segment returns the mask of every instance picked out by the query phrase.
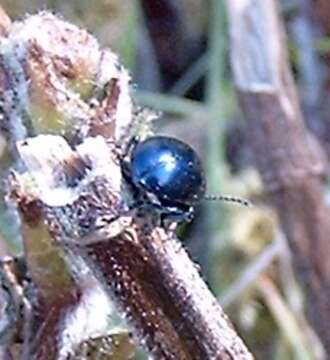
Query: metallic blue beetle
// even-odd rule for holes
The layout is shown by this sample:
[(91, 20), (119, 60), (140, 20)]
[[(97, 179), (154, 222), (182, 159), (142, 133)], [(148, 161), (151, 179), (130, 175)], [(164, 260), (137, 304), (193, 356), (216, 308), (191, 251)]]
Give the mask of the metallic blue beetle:
[(155, 211), (159, 213), (162, 225), (165, 220), (174, 221), (178, 222), (191, 220), (193, 215), (194, 207), (205, 195), (205, 181), (200, 159), (194, 150), (186, 144), (174, 138), (162, 136), (158, 136), (148, 138), (141, 142), (133, 141), (128, 151), (129, 159), (122, 162), (122, 171), (124, 179), (131, 185), (136, 203), (141, 207)]

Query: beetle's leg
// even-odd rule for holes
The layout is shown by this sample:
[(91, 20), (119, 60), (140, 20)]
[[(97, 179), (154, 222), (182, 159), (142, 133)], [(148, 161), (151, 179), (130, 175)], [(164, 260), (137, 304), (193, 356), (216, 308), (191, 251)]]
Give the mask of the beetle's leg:
[(123, 153), (123, 157), (128, 157), (126, 156), (130, 155), (133, 150), (137, 145), (140, 141), (140, 138), (137, 136), (132, 136), (126, 146)]
[(163, 211), (160, 215), (160, 220), (161, 226), (165, 228), (169, 228), (170, 227), (172, 223), (177, 222), (175, 223), (190, 222), (193, 220), (194, 216), (194, 208), (190, 207), (186, 210), (185, 210), (175, 207), (171, 208), (168, 208), (167, 211)]

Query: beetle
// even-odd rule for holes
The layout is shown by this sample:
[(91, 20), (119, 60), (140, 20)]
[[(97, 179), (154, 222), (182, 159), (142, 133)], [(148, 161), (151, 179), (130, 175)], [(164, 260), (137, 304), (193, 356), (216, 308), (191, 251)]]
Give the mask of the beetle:
[(141, 207), (147, 210), (156, 211), (160, 216), (160, 222), (164, 225), (164, 221), (177, 222), (190, 221), (194, 213), (194, 207), (205, 197), (205, 177), (200, 159), (195, 151), (187, 144), (175, 138), (164, 136), (154, 136), (139, 142), (137, 138), (133, 138), (128, 147), (127, 153), (128, 157), (121, 161), (121, 166), (123, 177), (132, 189), (133, 197), (135, 200), (135, 207)]

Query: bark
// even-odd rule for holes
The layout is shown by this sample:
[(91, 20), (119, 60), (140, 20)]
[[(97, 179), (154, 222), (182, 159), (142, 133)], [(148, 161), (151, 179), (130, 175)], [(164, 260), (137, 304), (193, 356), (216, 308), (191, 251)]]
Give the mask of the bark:
[(257, 165), (264, 181), (265, 189), (272, 198), (290, 245), (295, 269), (304, 287), (307, 301), (306, 310), (312, 323), (321, 339), (327, 353), (330, 353), (330, 333), (329, 329), (330, 313), (330, 263), (327, 258), (330, 251), (329, 235), (330, 231), (329, 210), (324, 201), (322, 177), (324, 170), (324, 158), (321, 149), (305, 128), (294, 83), (288, 63), (283, 26), (275, 0), (261, 0), (241, 2), (227, 0), (231, 37), (231, 58), (235, 81), (242, 109), (247, 120), (250, 133), (250, 142), (254, 152)]

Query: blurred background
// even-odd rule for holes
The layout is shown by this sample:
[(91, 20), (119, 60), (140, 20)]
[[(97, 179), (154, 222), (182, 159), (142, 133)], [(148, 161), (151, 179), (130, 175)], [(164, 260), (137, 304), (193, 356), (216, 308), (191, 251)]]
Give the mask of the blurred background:
[[(193, 222), (180, 228), (179, 235), (193, 258), (199, 265), (202, 273), (249, 347), (258, 359), (321, 359), (319, 343), (303, 312), (303, 294), (294, 274), (285, 235), (280, 226), (256, 168), (246, 129), (247, 124), (240, 110), (230, 70), (228, 32), (225, 9), (215, 21), (212, 16), (212, 1), (198, 0), (94, 0), (48, 0), (0, 0), (1, 4), (12, 19), (22, 18), (26, 14), (49, 8), (64, 18), (87, 29), (104, 45), (118, 53), (122, 62), (132, 74), (136, 102), (159, 111), (161, 115), (154, 125), (155, 132), (174, 136), (191, 144), (202, 157), (210, 194), (227, 194), (250, 199), (255, 206), (247, 208), (235, 204), (203, 201)], [(281, 0), (279, 4), (288, 37), (287, 41), (290, 63), (297, 84), (306, 125), (319, 140), (328, 158), (330, 151), (329, 95), (330, 75), (330, 3), (326, 0)], [(0, 214), (0, 245), (14, 253), (21, 253), (21, 247), (16, 226), (8, 222), (5, 213)], [(327, 187), (324, 199), (330, 194)]]

